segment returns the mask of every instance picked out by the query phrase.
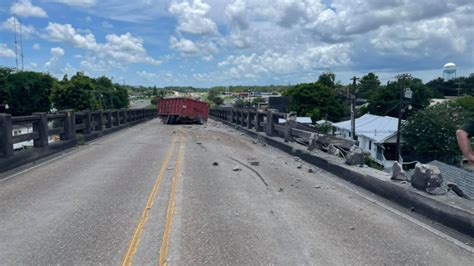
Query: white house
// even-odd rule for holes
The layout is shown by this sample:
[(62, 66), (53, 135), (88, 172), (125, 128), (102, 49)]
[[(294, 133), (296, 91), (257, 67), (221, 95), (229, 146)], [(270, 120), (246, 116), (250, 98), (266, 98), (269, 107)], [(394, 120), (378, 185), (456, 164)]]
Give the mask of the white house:
[[(300, 123), (301, 124), (311, 125), (312, 124), (312, 120), (311, 117), (296, 117), (296, 122)], [(279, 118), (278, 121), (279, 125), (280, 124), (286, 123), (286, 119)]]
[[(359, 146), (365, 151), (369, 152), (372, 158), (378, 163), (384, 166), (385, 169), (390, 169), (396, 160), (396, 139), (398, 122), (397, 118), (386, 116), (379, 116), (370, 114), (366, 114), (355, 120), (355, 129), (357, 138), (359, 142)], [(333, 123), (334, 130), (334, 134), (339, 137), (347, 139), (352, 139), (351, 132), (351, 120), (335, 123)]]

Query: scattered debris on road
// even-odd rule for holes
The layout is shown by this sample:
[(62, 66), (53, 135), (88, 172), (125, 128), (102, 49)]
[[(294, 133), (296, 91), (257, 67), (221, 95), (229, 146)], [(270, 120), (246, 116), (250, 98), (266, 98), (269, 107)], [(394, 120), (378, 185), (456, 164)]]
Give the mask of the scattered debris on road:
[(311, 168), (309, 168), (308, 171), (308, 173), (314, 173), (314, 170)]
[(277, 191), (279, 192), (283, 192), (283, 190), (285, 189), (281, 188)]
[(232, 170), (235, 171), (239, 171), (243, 170), (239, 167), (241, 166), (235, 166), (235, 168), (234, 166)]
[(315, 188), (320, 189), (322, 187), (320, 185), (316, 185)]
[(218, 162), (213, 162), (213, 166), (218, 166), (219, 165)]

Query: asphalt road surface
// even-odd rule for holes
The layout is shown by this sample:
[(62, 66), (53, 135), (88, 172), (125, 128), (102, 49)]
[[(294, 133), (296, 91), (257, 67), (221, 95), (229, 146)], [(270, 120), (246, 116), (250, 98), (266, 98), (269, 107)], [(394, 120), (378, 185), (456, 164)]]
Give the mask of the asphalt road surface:
[(19, 169), (3, 177), (0, 182), (0, 264), (10, 265), (27, 264), (120, 264), (219, 265), (224, 264), (353, 265), (415, 264), (420, 265), (472, 265), (474, 255), (471, 248), (436, 233), (429, 226), (415, 222), (386, 208), (376, 200), (368, 199), (369, 193), (344, 183), (337, 178), (309, 165), (303, 165), (287, 154), (253, 141), (230, 128), (211, 121), (207, 126), (164, 126), (156, 119), (99, 139), (29, 168)]

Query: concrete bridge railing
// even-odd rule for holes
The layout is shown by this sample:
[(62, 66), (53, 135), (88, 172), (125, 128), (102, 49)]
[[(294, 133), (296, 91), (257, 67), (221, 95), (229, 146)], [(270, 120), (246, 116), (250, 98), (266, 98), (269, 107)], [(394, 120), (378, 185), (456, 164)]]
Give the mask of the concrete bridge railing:
[[(76, 112), (69, 110), (59, 112), (55, 114), (39, 113), (34, 113), (28, 116), (19, 116), (15, 117), (8, 114), (0, 113), (0, 172), (4, 171), (47, 155), (77, 144), (77, 135), (86, 140), (94, 138), (120, 129), (132, 124), (156, 117), (156, 110), (148, 109), (122, 109), (118, 110), (94, 111), (86, 111)], [(33, 142), (33, 149), (27, 149), (30, 151), (15, 151), (14, 145), (25, 142)], [(12, 132), (22, 130), (21, 134), (14, 134)]]
[[(357, 142), (350, 140), (340, 139), (330, 135), (320, 133), (315, 130), (311, 131), (307, 128), (303, 128), (295, 121), (288, 117), (288, 113), (284, 113), (269, 111), (260, 111), (240, 109), (230, 108), (213, 108), (209, 110), (209, 115), (214, 118), (225, 122), (231, 124), (253, 130), (256, 132), (263, 132), (268, 136), (284, 138), (285, 142), (297, 140), (312, 147), (319, 148), (326, 146), (333, 145), (343, 150), (348, 150)], [(288, 122), (283, 123), (279, 123), (279, 119), (284, 119)]]

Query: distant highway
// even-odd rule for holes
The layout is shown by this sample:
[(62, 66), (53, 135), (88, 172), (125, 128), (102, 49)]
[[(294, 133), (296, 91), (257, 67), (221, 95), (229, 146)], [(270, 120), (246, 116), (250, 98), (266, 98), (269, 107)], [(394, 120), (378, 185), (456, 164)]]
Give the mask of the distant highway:
[(149, 99), (143, 99), (141, 100), (137, 100), (130, 102), (130, 109), (141, 109), (146, 107), (150, 105), (151, 103)]
[(283, 152), (260, 144), (228, 127), (210, 121), (207, 126), (167, 126), (155, 119), (104, 137), (54, 158), (49, 162), (23, 168), (2, 177), (0, 181), (0, 262), (6, 265), (35, 264), (87, 264), (128, 265), (133, 264), (210, 265), (272, 264), (295, 265), (311, 264), (328, 265), (391, 265), (395, 264), (426, 265), (472, 265), (474, 256), (472, 249), (442, 234), (437, 233), (428, 225), (413, 221), (385, 207), (368, 193), (318, 169), (301, 163)]

